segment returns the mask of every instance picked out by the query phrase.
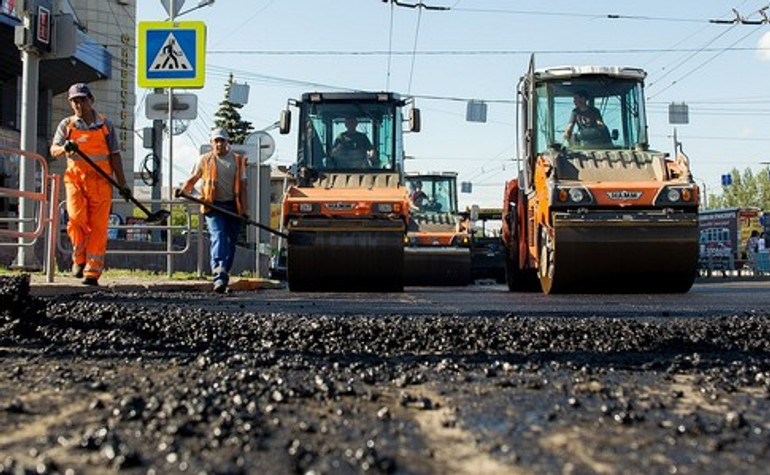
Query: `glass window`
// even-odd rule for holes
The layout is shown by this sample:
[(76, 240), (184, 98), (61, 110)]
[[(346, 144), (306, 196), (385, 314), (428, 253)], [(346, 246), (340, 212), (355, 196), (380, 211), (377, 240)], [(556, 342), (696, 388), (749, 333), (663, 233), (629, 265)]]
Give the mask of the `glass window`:
[(303, 149), (300, 153), (300, 160), (310, 167), (325, 170), (355, 171), (395, 170), (394, 138), (399, 135), (395, 127), (400, 127), (400, 120), (396, 120), (397, 111), (394, 105), (377, 103), (361, 103), (349, 104), (321, 103), (308, 105), (304, 119), (305, 124), (303, 141)]
[(457, 213), (456, 177), (452, 176), (440, 176), (420, 175), (407, 177), (407, 187), (412, 203), (418, 210), (428, 212)]
[(646, 125), (642, 84), (634, 80), (621, 79), (600, 75), (561, 81), (552, 81), (539, 84), (536, 90), (535, 111), (536, 132), (535, 137), (535, 147), (537, 152), (543, 152), (555, 144), (561, 144), (569, 148), (612, 149), (631, 149), (640, 144), (647, 144)]

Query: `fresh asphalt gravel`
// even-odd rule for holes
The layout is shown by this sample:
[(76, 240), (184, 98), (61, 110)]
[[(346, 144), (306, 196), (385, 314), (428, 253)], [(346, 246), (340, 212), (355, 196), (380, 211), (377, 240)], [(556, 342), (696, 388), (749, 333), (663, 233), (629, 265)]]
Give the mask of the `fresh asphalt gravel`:
[(195, 299), (196, 293), (142, 292), (142, 299), (106, 291), (41, 298), (31, 297), (28, 276), (0, 277), (0, 473), (349, 473), (764, 473), (770, 462), (770, 320), (762, 312), (711, 317), (644, 317), (475, 315), (317, 314), (227, 311), (168, 302)]

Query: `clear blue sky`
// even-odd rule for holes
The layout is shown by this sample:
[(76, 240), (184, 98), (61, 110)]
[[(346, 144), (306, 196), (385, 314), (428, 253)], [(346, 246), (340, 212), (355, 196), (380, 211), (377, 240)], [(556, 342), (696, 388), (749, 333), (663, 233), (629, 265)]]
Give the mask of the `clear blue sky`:
[[(760, 171), (770, 159), (770, 25), (714, 24), (709, 20), (734, 20), (733, 8), (749, 20), (762, 20), (759, 10), (769, 4), (765, 1), (690, 0), (631, 2), (605, 1), (568, 2), (549, 0), (424, 0), (425, 5), (450, 8), (443, 11), (397, 7), (379, 0), (218, 0), (212, 5), (183, 15), (179, 20), (201, 20), (207, 24), (206, 87), (187, 91), (199, 96), (199, 116), (174, 143), (175, 183), (182, 180), (196, 158), (198, 145), (205, 143), (230, 73), (250, 87), (249, 102), (240, 113), (259, 130), (277, 120), (288, 99), (313, 90), (390, 90), (415, 97), (423, 116), (423, 131), (405, 138), (408, 171), (457, 171), (461, 181), (472, 181), (474, 192), (460, 196), (460, 205), (500, 206), (504, 182), (516, 175), (515, 86), (526, 69), (530, 53), (535, 53), (537, 67), (561, 65), (601, 65), (642, 67), (648, 72), (647, 91), (651, 146), (656, 149), (673, 153), (672, 127), (668, 122), (668, 105), (675, 101), (689, 104), (690, 124), (677, 126), (678, 136), (691, 160), (695, 176), (712, 193), (720, 187), (720, 175), (734, 168)], [(289, 164), (294, 161), (295, 137), (275, 134), (277, 152), (268, 163)], [(164, 21), (167, 15), (159, 0), (137, 1), (137, 21)], [(465, 122), (468, 99), (488, 100), (487, 123)], [(139, 104), (136, 129), (149, 125)], [(197, 0), (186, 0), (182, 12), (196, 6)], [(144, 97), (145, 89), (137, 89), (138, 102)], [(399, 0), (414, 5), (418, 0)]]

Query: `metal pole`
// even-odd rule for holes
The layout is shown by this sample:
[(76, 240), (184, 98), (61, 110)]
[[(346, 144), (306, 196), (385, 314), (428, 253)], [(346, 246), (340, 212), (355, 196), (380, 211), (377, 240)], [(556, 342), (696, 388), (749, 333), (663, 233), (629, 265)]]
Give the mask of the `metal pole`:
[[(282, 185), (281, 202), (281, 206), (283, 206), (283, 200), (285, 197), (286, 190), (288, 185), (288, 175), (284, 171), (284, 175)], [(285, 232), (284, 226), (284, 222), (282, 218), (282, 209), (280, 215), (279, 230), (281, 232)], [(280, 253), (284, 244), (283, 243), (283, 238), (279, 236), (278, 241), (278, 252), (280, 258)]]
[(673, 158), (676, 158), (679, 149), (678, 148), (677, 130), (675, 126), (673, 129), (673, 140), (674, 150), (674, 154)]
[(46, 273), (46, 282), (51, 284), (54, 280), (55, 266), (55, 257), (56, 243), (59, 237), (58, 197), (60, 192), (60, 177), (57, 175), (50, 175), (46, 174), (50, 188), (47, 196), (49, 197), (48, 208), (48, 234), (46, 242), (47, 246)]
[[(258, 223), (262, 223), (261, 216), (261, 194), (262, 189), (261, 178), (261, 161), (262, 150), (261, 152), (262, 142), (261, 135), (257, 135), (257, 171), (256, 175), (257, 179), (256, 194), (256, 209), (255, 218)], [(262, 235), (261, 231), (258, 227), (256, 230), (256, 251), (255, 253), (256, 257), (255, 276), (260, 279), (261, 276), (260, 268), (261, 266), (261, 249)]]
[[(167, 184), (168, 186), (167, 195), (169, 203), (169, 213), (172, 213), (173, 203), (174, 198), (173, 191), (173, 88), (169, 88), (169, 106), (168, 124), (169, 138), (168, 169), (168, 179)], [(174, 272), (173, 264), (173, 256), (171, 252), (173, 250), (172, 229), (167, 229), (167, 274), (170, 279)], [(173, 224), (173, 219), (169, 217), (168, 225)]]
[[(169, 143), (168, 170), (168, 187), (167, 194), (169, 202), (169, 211), (170, 215), (167, 224), (168, 226), (166, 234), (167, 248), (167, 273), (169, 279), (173, 274), (173, 256), (171, 252), (173, 250), (172, 231), (169, 227), (174, 223), (171, 216), (174, 196), (173, 185), (173, 88), (169, 87), (168, 92), (168, 121)], [(169, 5), (170, 21), (174, 22), (175, 16), (175, 0), (170, 0)]]
[(198, 213), (197, 236), (197, 274), (198, 278), (202, 278), (204, 274), (204, 245), (203, 224), (204, 216), (202, 213)]
[[(163, 175), (162, 171), (163, 141), (163, 120), (158, 119), (153, 120), (152, 135), (152, 150), (153, 158), (157, 160), (157, 169), (153, 169), (154, 175), (152, 178), (153, 183), (151, 191), (152, 209), (154, 213), (158, 212), (162, 206), (161, 200), (162, 196), (162, 183)], [(154, 230), (151, 232), (152, 242), (158, 243), (162, 241), (162, 234), (161, 230)], [(155, 88), (153, 92), (161, 94), (165, 91), (161, 88)]]
[[(24, 47), (21, 51), (23, 70), (20, 139), (20, 147), (23, 151), (37, 153), (37, 122), (39, 67), (40, 57), (28, 47)], [(19, 165), (20, 190), (23, 192), (34, 191), (36, 166), (35, 161), (22, 156)], [(35, 203), (27, 197), (21, 197), (19, 205), (19, 215), (20, 219), (19, 228), (20, 232), (29, 232), (34, 218)], [(36, 261), (33, 246), (24, 246), (25, 238), (20, 237), (15, 268), (29, 269), (38, 267)]]

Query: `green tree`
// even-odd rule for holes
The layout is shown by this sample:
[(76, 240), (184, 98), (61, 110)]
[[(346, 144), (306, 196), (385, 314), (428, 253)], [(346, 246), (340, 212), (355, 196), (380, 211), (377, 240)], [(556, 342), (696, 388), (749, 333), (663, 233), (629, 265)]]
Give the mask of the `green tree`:
[(225, 87), (225, 99), (219, 103), (220, 107), (214, 115), (216, 119), (214, 123), (215, 128), (222, 128), (226, 130), (230, 137), (230, 142), (236, 144), (242, 144), (246, 138), (254, 129), (253, 125), (250, 122), (243, 120), (239, 111), (244, 106), (230, 102), (230, 91), (234, 81), (233, 73), (230, 73), (229, 80)]
[(756, 176), (752, 170), (748, 168), (741, 174), (739, 170), (735, 168), (730, 172), (733, 184), (721, 187), (721, 194), (709, 194), (709, 208), (738, 207), (757, 207), (763, 210), (770, 210), (770, 168), (764, 167)]

